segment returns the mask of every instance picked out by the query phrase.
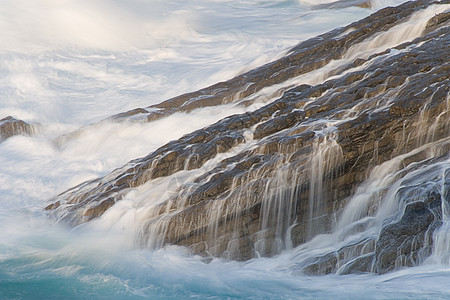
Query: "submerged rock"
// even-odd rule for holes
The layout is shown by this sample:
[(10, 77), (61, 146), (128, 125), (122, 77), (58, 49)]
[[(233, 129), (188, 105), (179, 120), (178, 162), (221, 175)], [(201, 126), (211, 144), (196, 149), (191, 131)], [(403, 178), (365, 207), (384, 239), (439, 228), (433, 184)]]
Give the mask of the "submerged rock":
[(368, 272), (372, 269), (375, 245), (375, 240), (371, 238), (368, 238), (353, 244), (345, 246), (336, 251), (323, 255), (310, 258), (298, 265), (295, 269), (299, 269), (303, 273), (309, 275), (323, 275), (338, 272), (343, 275), (353, 273), (359, 273)]
[[(448, 20), (443, 16), (433, 18), (415, 40), (366, 56), (349, 55), (351, 48), (407, 21), (411, 15), (432, 5), (441, 6), (443, 2), (417, 1), (394, 8), (384, 9), (363, 20), (304, 42), (293, 48), (287, 56), (230, 80), (144, 109), (138, 109), (115, 116), (115, 120), (140, 117), (148, 122), (178, 111), (188, 111), (202, 107), (234, 102), (238, 105), (248, 105), (259, 101), (258, 94), (264, 87), (278, 85), (274, 101), (254, 111), (228, 117), (200, 130), (188, 134), (159, 148), (145, 157), (137, 159), (101, 178), (81, 184), (57, 196), (46, 209), (62, 220), (77, 225), (99, 217), (132, 191), (141, 190), (165, 180), (190, 177), (159, 201), (143, 195), (141, 201), (148, 203), (147, 216), (138, 234), (139, 244), (148, 247), (161, 247), (167, 243), (188, 246), (197, 254), (243, 260), (258, 256), (272, 256), (284, 249), (305, 243), (318, 234), (331, 232), (349, 198), (368, 177), (374, 167), (426, 145), (438, 143), (433, 151), (417, 151), (401, 160), (406, 165), (431, 160), (430, 156), (449, 157), (449, 60), (450, 42)], [(382, 273), (416, 261), (418, 251), (429, 252), (429, 234), (439, 221), (435, 200), (427, 204), (421, 200), (407, 205), (402, 218), (382, 228), (380, 235), (302, 263), (301, 269), (309, 274), (365, 272), (372, 270)], [(328, 80), (311, 85), (297, 84), (292, 78), (318, 69)], [(333, 60), (341, 60), (339, 67), (321, 69)], [(376, 204), (368, 213), (376, 211)]]
[(315, 9), (338, 9), (353, 6), (364, 8), (372, 8), (373, 5), (371, 0), (343, 0), (329, 3), (327, 3), (314, 6)]

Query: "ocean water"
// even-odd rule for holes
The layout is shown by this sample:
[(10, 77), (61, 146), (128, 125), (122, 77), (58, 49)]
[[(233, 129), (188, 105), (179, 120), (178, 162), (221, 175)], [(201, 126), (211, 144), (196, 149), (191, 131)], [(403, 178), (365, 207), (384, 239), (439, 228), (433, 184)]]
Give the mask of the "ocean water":
[[(3, 0), (0, 5), (0, 119), (9, 115), (36, 125), (37, 133), (33, 136), (15, 136), (0, 144), (0, 299), (251, 299), (450, 299), (450, 262), (446, 242), (450, 235), (447, 222), (435, 236), (442, 241), (435, 254), (423, 265), (386, 274), (334, 275), (311, 277), (294, 272), (298, 259), (315, 251), (332, 236), (322, 236), (299, 248), (287, 250), (274, 258), (256, 258), (246, 262), (239, 262), (216, 259), (208, 263), (181, 247), (171, 246), (155, 250), (136, 247), (134, 232), (139, 225), (138, 215), (130, 213), (128, 200), (98, 220), (72, 229), (48, 217), (44, 210), (51, 198), (78, 184), (107, 174), (132, 159), (144, 156), (169, 141), (245, 109), (231, 106), (201, 109), (188, 113), (179, 113), (151, 123), (123, 123), (99, 122), (112, 115), (138, 107), (143, 107), (223, 81), (282, 56), (298, 42), (360, 19), (383, 7), (406, 2), (398, 0), (372, 1), (372, 9), (353, 6), (337, 9), (318, 9), (315, 5), (333, 2), (328, 0), (243, 1), (221, 0), (174, 1), (142, 0)], [(314, 83), (323, 80), (317, 73), (296, 80)], [(154, 190), (155, 197), (168, 190)], [(369, 46), (378, 51), (383, 44)], [(62, 138), (81, 128), (78, 134)]]

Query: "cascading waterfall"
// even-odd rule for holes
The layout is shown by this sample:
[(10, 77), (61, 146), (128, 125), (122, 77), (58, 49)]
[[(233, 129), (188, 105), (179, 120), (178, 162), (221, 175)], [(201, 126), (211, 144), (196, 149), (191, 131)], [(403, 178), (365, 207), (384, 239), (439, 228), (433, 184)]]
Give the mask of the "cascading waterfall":
[[(335, 168), (342, 163), (342, 150), (331, 133), (326, 133), (322, 137), (320, 136), (314, 144), (311, 157), (310, 176), (308, 216), (310, 220), (308, 224), (308, 240), (320, 233), (326, 230), (322, 229), (333, 225), (326, 226), (322, 225), (323, 221), (322, 215), (327, 215), (328, 213), (324, 208), (327, 199), (336, 197), (333, 195), (326, 195), (325, 189), (324, 176), (330, 176), (333, 178), (339, 176), (339, 168)], [(325, 132), (330, 129), (326, 128)], [(333, 174), (334, 171), (338, 174)]]
[(450, 197), (449, 193), (450, 189), (450, 166), (447, 161), (447, 166), (444, 165), (440, 177), (441, 180), (440, 185), (441, 190), (440, 191), (442, 205), (441, 209), (442, 217), (442, 224), (439, 229), (436, 230), (433, 236), (433, 246), (432, 255), (429, 260), (432, 262), (436, 262), (441, 264), (448, 265), (450, 264), (450, 259), (449, 255), (450, 251), (449, 246), (450, 237), (449, 222), (449, 208)]
[(344, 58), (352, 60), (358, 58), (366, 59), (371, 55), (378, 52), (382, 52), (387, 49), (395, 47), (403, 43), (411, 41), (422, 35), (430, 18), (448, 9), (447, 7), (439, 5), (433, 5), (428, 8), (414, 14), (405, 22), (392, 28), (388, 31), (377, 34), (373, 37), (357, 45), (353, 46), (345, 53)]
[[(383, 272), (377, 269), (376, 256), (378, 250), (382, 251), (394, 247), (393, 251), (398, 253), (394, 255), (393, 267), (398, 268), (417, 265), (426, 261), (433, 262), (437, 259), (445, 259), (448, 255), (446, 240), (447, 234), (444, 220), (441, 226), (441, 215), (448, 204), (448, 174), (449, 162), (448, 149), (450, 140), (448, 138), (429, 144), (411, 152), (397, 157), (380, 165), (351, 198), (338, 218), (337, 225), (330, 234), (318, 236), (314, 239), (296, 250), (292, 256), (299, 262), (293, 270), (314, 274), (325, 274), (333, 272), (340, 274), (346, 274), (358, 271), (367, 271)], [(434, 219), (432, 226), (427, 229), (412, 236), (413, 241), (409, 241), (399, 235), (398, 239), (402, 240), (402, 245), (390, 242), (395, 245), (378, 248), (380, 229), (389, 227), (394, 233), (396, 228), (389, 224), (401, 224), (408, 206), (417, 206), (421, 203), (427, 206)], [(414, 230), (414, 223), (405, 223), (405, 230)], [(413, 161), (419, 154), (425, 155), (423, 161)], [(317, 251), (317, 256), (306, 255), (311, 252)], [(399, 225), (400, 234), (406, 234)], [(420, 222), (420, 217), (416, 216), (415, 222)], [(406, 246), (412, 248), (400, 250)], [(412, 163), (404, 164), (411, 159)]]

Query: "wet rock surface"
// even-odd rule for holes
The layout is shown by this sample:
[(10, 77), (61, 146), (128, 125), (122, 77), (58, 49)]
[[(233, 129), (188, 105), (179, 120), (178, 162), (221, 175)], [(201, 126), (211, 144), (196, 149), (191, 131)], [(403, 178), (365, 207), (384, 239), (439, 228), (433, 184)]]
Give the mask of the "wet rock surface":
[(31, 135), (33, 134), (35, 130), (33, 126), (21, 120), (18, 120), (10, 116), (7, 117), (2, 119), (0, 119), (0, 142), (1, 142), (13, 136), (18, 135)]
[(428, 209), (424, 203), (419, 201), (407, 205), (403, 215), (398, 222), (383, 227), (376, 245), (375, 258), (376, 258), (375, 269), (377, 273), (385, 273), (392, 270), (400, 266), (410, 266), (419, 265), (420, 259), (430, 256), (418, 253), (421, 252), (431, 252), (431, 237), (426, 234), (433, 225), (435, 218), (432, 212)]
[[(191, 179), (177, 188), (175, 193), (154, 206), (148, 213), (148, 219), (139, 234), (140, 245), (147, 247), (161, 247), (167, 243), (188, 246), (197, 254), (243, 260), (258, 256), (272, 256), (284, 249), (302, 244), (321, 233), (329, 233), (347, 200), (368, 177), (375, 166), (430, 143), (445, 140), (450, 136), (449, 85), (450, 77), (448, 55), (450, 48), (448, 17), (441, 13), (430, 20), (423, 35), (415, 40), (365, 58), (356, 58), (331, 71), (335, 77), (317, 85), (289, 84), (280, 88), (278, 99), (254, 111), (231, 116), (165, 145), (143, 158), (137, 159), (99, 179), (84, 183), (56, 197), (46, 209), (62, 220), (77, 225), (98, 217), (133, 190), (161, 179), (191, 174)], [(283, 58), (229, 80), (190, 94), (183, 95), (151, 107), (137, 109), (112, 117), (116, 120), (139, 116), (149, 122), (178, 111), (190, 111), (196, 108), (233, 102), (241, 106), (258, 101), (251, 97), (265, 87), (282, 83), (292, 78), (323, 67), (332, 60), (342, 59), (350, 47), (406, 21), (413, 13), (432, 5), (442, 5), (444, 2), (416, 1), (394, 8), (386, 8), (363, 20), (304, 42), (295, 47)], [(412, 265), (430, 251), (430, 233), (438, 226), (441, 216), (437, 208), (444, 198), (449, 202), (448, 193), (438, 197), (408, 202), (398, 218), (382, 228), (377, 236), (302, 263), (299, 269), (309, 274), (372, 272), (384, 273), (397, 267)], [(429, 160), (429, 152), (406, 157), (402, 162), (407, 165)], [(440, 157), (449, 157), (448, 143), (442, 146), (432, 154)]]
[[(394, 189), (396, 191), (393, 197), (401, 200), (401, 206), (395, 215), (384, 220), (378, 231), (370, 237), (363, 240), (335, 251), (309, 258), (296, 266), (295, 271), (313, 275), (322, 275), (336, 272), (342, 275), (357, 273), (375, 272), (379, 274), (383, 274), (404, 267), (416, 266), (422, 263), (432, 254), (433, 244), (433, 234), (442, 224), (443, 207), (450, 201), (447, 191), (450, 187), (450, 167), (441, 168), (439, 162), (448, 158), (448, 149), (443, 155), (413, 163), (410, 162), (420, 157), (423, 153), (413, 155), (404, 159), (410, 163), (400, 173), (409, 173), (399, 183), (399, 187)], [(418, 175), (414, 175), (418, 170), (430, 168)], [(446, 139), (444, 147), (449, 147), (450, 140)]]

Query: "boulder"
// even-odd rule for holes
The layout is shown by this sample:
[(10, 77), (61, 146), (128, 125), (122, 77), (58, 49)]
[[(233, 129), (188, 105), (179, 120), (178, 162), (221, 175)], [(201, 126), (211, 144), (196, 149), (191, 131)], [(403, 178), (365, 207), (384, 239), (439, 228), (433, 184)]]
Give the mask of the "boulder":
[(428, 257), (431, 252), (431, 237), (427, 232), (432, 226), (435, 219), (434, 215), (426, 206), (423, 202), (418, 201), (407, 205), (403, 215), (398, 222), (383, 227), (376, 244), (375, 259), (376, 259), (375, 270), (378, 273), (385, 273), (393, 270), (401, 266), (411, 266), (418, 265), (423, 259)]
[(35, 128), (31, 125), (21, 120), (18, 120), (10, 116), (7, 117), (2, 119), (0, 119), (0, 142), (1, 142), (13, 136), (18, 135), (31, 135), (35, 132)]

